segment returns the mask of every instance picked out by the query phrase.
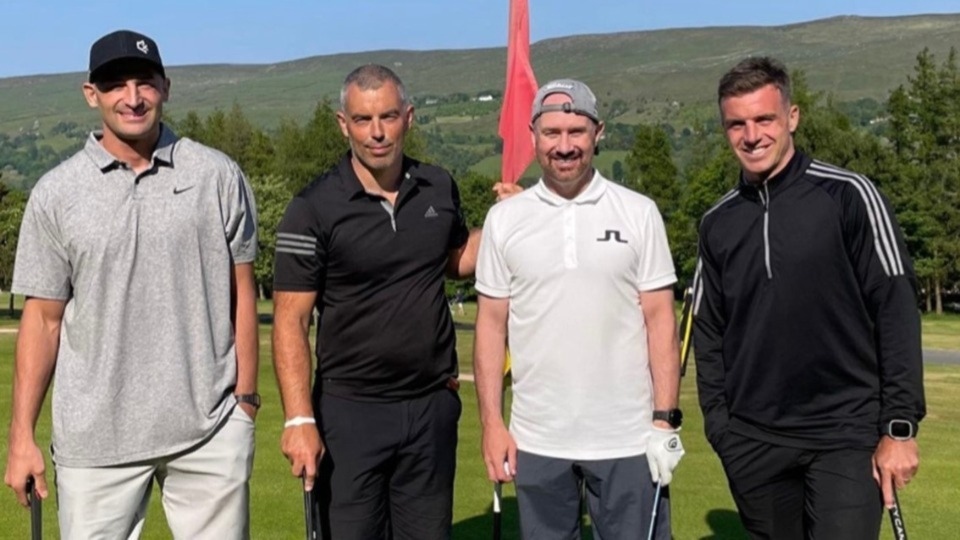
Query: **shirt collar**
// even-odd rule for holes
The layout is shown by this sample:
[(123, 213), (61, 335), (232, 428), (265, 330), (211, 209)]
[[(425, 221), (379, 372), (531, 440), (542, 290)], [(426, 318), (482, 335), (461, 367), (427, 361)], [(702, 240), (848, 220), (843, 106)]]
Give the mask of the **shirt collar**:
[(545, 202), (554, 206), (563, 206), (571, 204), (575, 204), (579, 205), (597, 203), (606, 191), (608, 182), (595, 168), (593, 177), (583, 191), (573, 198), (569, 200), (555, 193), (548, 188), (542, 177), (533, 189), (536, 195)]
[[(90, 133), (84, 146), (84, 150), (98, 168), (103, 172), (113, 168), (121, 162), (101, 145), (101, 141), (103, 134), (102, 130), (95, 130)], [(162, 163), (169, 166), (173, 166), (173, 152), (179, 137), (171, 130), (161, 123), (160, 135), (152, 155), (152, 160), (155, 164)]]
[[(348, 151), (341, 159), (337, 166), (341, 185), (347, 194), (349, 199), (354, 199), (367, 193), (353, 168), (351, 160), (352, 156), (352, 152)], [(402, 172), (403, 176), (398, 191), (403, 189), (404, 184), (412, 180), (418, 185), (422, 184), (429, 183), (428, 179), (419, 173), (419, 162), (406, 156), (403, 156)]]

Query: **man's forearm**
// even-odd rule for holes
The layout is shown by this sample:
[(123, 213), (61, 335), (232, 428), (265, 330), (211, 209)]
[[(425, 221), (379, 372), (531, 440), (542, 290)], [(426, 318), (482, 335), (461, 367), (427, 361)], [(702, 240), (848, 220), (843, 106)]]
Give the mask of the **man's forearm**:
[(59, 346), (60, 330), (63, 304), (52, 301), (33, 299), (28, 299), (21, 320), (16, 346), (10, 433), (10, 440), (24, 436), (32, 441), (36, 424), (54, 370)]
[(281, 310), (275, 313), (273, 336), (272, 340), (273, 344), (274, 368), (280, 391), (285, 417), (305, 416), (310, 417), (314, 415), (310, 392), (311, 370), (312, 365), (309, 338), (309, 318), (300, 317), (294, 314), (286, 314)]
[(659, 314), (654, 320), (647, 321), (649, 358), (653, 387), (654, 407), (658, 410), (672, 409), (678, 406), (680, 369), (679, 356), (679, 346), (675, 322), (675, 318), (672, 313)]
[(671, 289), (662, 289), (655, 291), (641, 293), (641, 304), (647, 329), (648, 356), (653, 386), (654, 409), (663, 410), (677, 408), (678, 402), (680, 369), (679, 358), (679, 344)]
[(485, 426), (492, 422), (503, 422), (502, 398), (506, 347), (506, 314), (500, 305), (491, 309), (489, 302), (504, 302), (480, 297), (477, 319), (474, 353), (474, 372), (480, 411), (481, 423)]
[(258, 317), (256, 307), (256, 291), (252, 265), (246, 264), (235, 266), (236, 297), (234, 318), (235, 324), (235, 340), (237, 363), (237, 380), (235, 394), (248, 394), (257, 392), (258, 386), (259, 352), (259, 338)]

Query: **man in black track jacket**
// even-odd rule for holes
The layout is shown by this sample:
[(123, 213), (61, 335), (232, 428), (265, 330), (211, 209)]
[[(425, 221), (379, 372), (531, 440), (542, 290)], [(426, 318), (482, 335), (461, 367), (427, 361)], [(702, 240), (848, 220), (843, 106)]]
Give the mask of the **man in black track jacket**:
[(704, 215), (700, 228), (700, 255), (694, 287), (697, 382), (707, 437), (720, 457), (743, 522), (752, 538), (795, 539), (878, 538), (883, 505), (892, 506), (895, 488), (903, 488), (915, 474), (919, 461), (916, 433), (925, 412), (915, 274), (891, 206), (872, 183), (863, 176), (814, 159), (794, 149), (792, 135), (799, 121), (799, 109), (790, 102), (790, 81), (784, 66), (770, 58), (747, 58), (722, 77), (719, 87), (719, 103), (724, 131), (742, 169), (740, 183)]

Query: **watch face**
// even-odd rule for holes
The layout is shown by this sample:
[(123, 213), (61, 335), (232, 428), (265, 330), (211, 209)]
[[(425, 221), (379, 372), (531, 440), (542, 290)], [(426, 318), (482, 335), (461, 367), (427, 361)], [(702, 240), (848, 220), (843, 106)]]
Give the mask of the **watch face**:
[(905, 439), (913, 437), (913, 426), (909, 421), (901, 420), (892, 420), (889, 424), (889, 435), (896, 439)]
[(677, 409), (653, 411), (653, 419), (666, 421), (672, 428), (679, 428), (682, 423), (683, 415), (680, 409), (676, 408)]

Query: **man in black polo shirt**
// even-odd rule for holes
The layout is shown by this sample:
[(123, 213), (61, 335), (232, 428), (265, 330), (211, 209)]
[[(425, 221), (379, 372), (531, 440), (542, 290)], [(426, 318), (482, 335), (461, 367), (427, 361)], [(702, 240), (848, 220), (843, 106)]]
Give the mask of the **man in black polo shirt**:
[[(305, 475), (307, 490), (317, 481), (325, 538), (366, 540), (380, 538), (428, 540), (450, 537), (458, 420), (462, 409), (456, 389), (457, 364), (454, 329), (444, 293), (443, 276), (462, 277), (473, 274), (480, 231), (468, 232), (462, 213), (456, 184), (446, 171), (403, 156), (403, 141), (414, 115), (398, 76), (383, 66), (367, 65), (354, 70), (344, 81), (337, 118), (352, 150), (340, 162), (293, 198), (278, 229), (274, 291), (274, 361), (286, 417), (281, 446), (296, 475)], [(310, 391), (309, 319), (314, 307), (319, 313), (317, 340), (318, 369), (312, 400)]]

